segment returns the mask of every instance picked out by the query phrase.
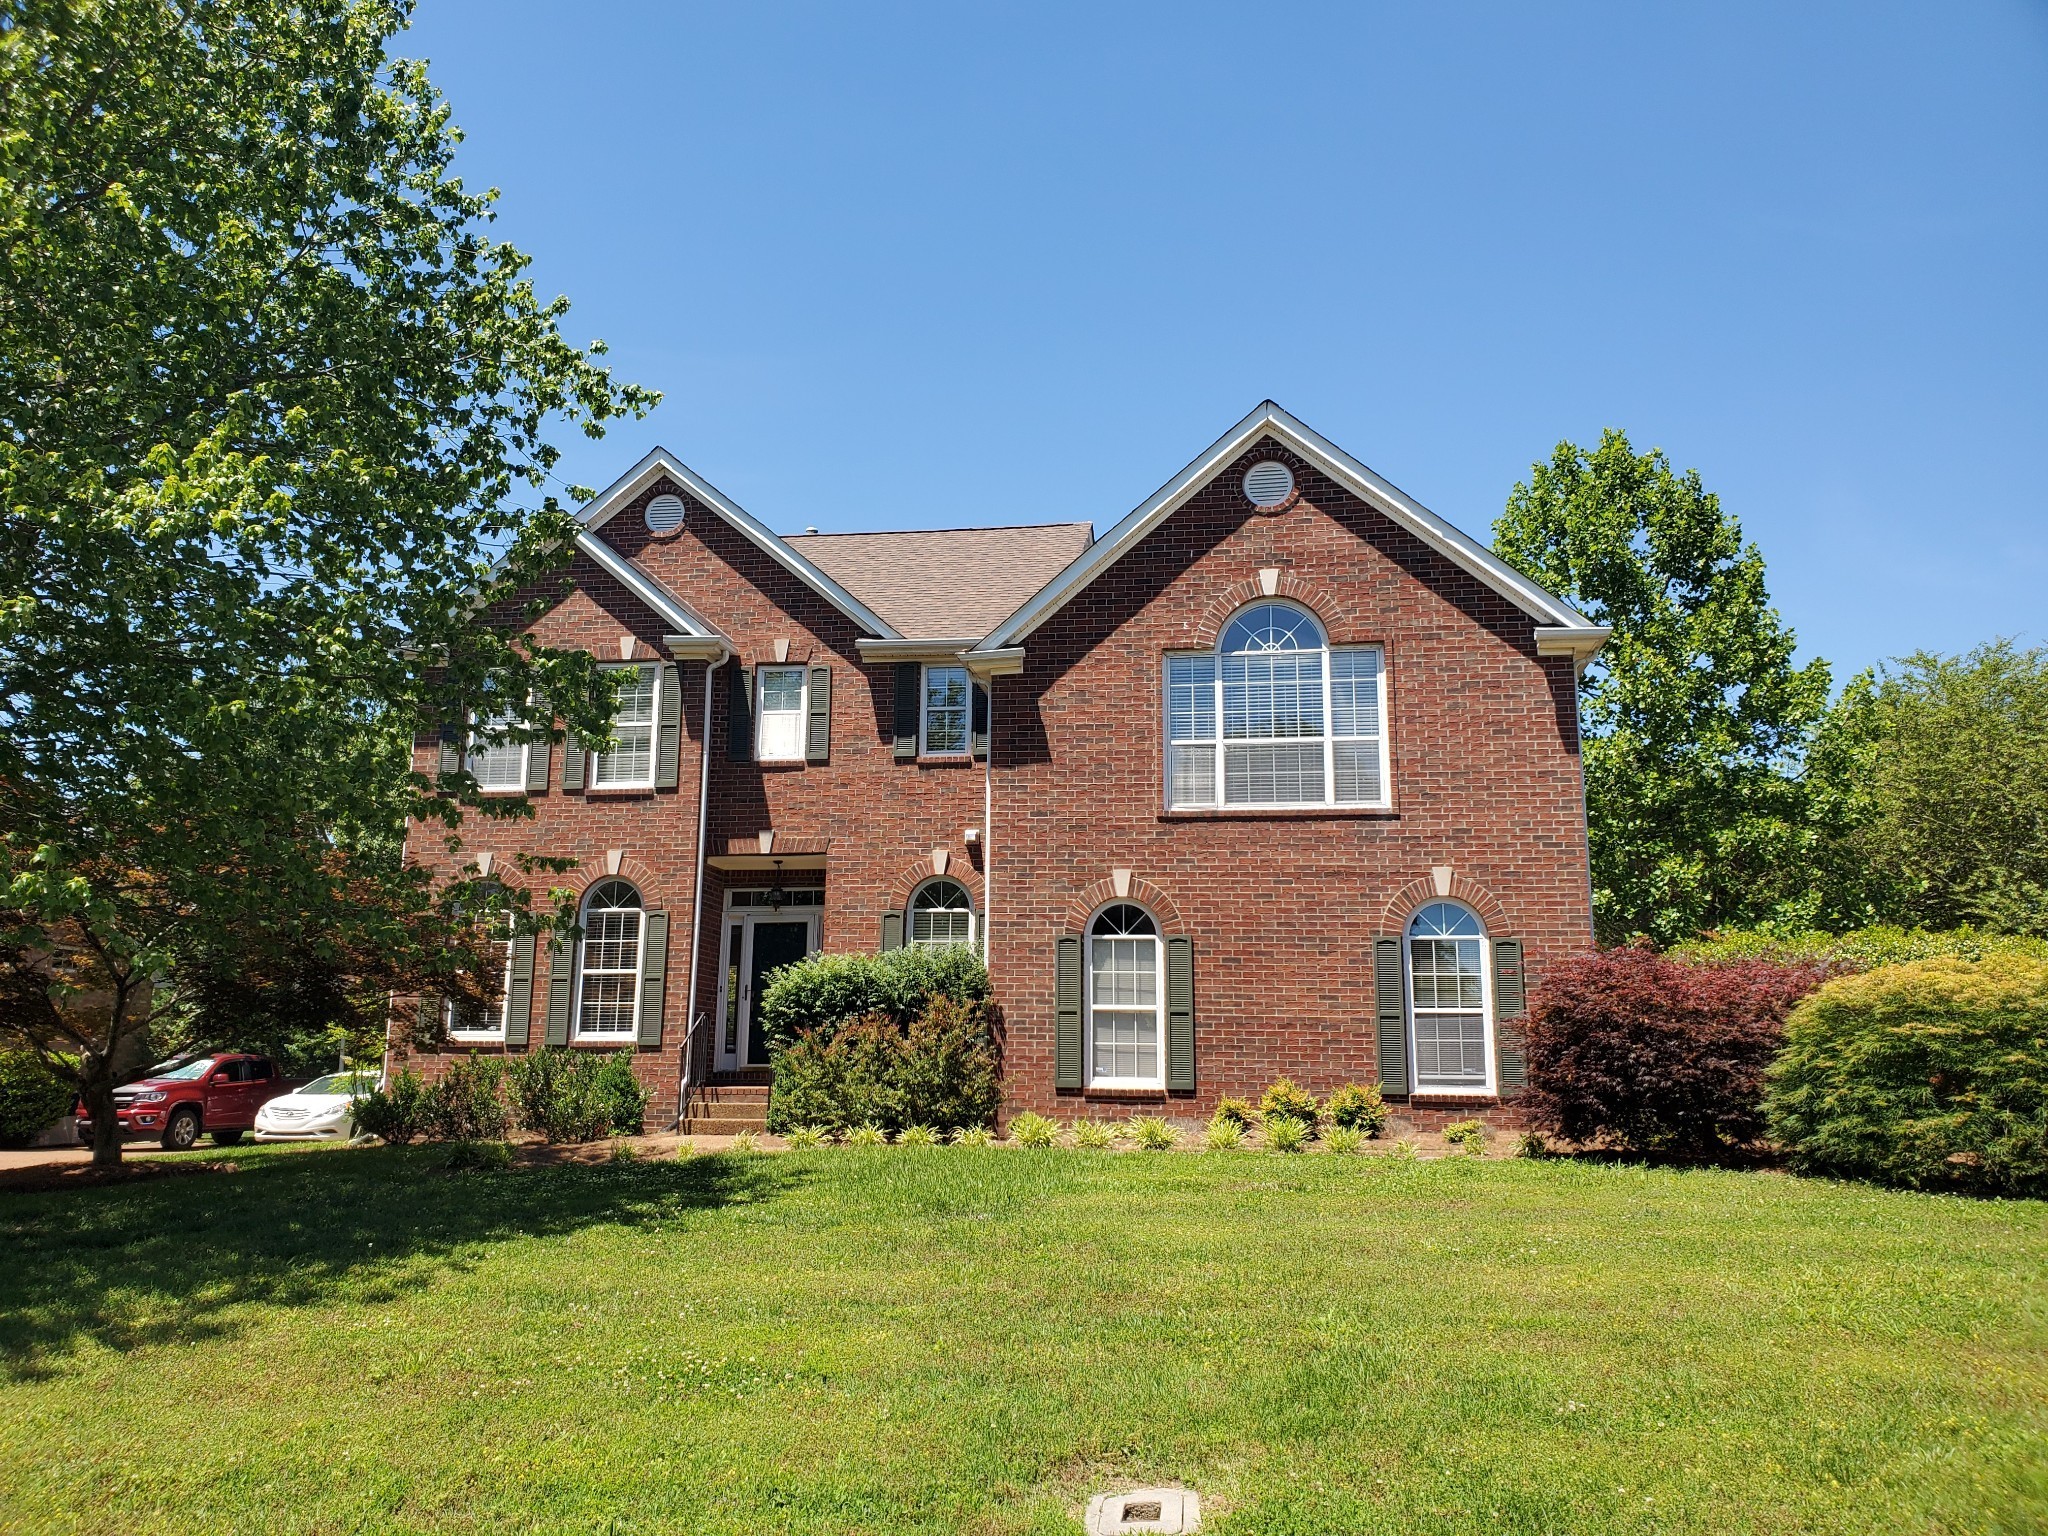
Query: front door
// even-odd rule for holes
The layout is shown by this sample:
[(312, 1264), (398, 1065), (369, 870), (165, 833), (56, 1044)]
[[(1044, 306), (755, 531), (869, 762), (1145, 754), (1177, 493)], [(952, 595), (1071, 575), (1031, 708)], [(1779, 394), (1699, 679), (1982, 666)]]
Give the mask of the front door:
[(770, 1062), (759, 1014), (759, 1000), (765, 978), (777, 968), (805, 957), (815, 948), (816, 915), (736, 914), (728, 917), (722, 973), (720, 1064), (729, 1068), (766, 1067)]

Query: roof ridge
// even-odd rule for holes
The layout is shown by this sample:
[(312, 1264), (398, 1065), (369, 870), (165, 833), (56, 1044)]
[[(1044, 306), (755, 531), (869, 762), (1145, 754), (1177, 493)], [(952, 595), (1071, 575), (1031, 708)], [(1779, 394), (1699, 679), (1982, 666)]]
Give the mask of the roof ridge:
[(812, 531), (783, 535), (785, 539), (816, 538), (892, 537), (910, 534), (1013, 531), (1061, 528), (1093, 528), (1093, 520), (1079, 519), (1054, 522), (962, 525), (940, 528), (879, 529), (824, 531)]

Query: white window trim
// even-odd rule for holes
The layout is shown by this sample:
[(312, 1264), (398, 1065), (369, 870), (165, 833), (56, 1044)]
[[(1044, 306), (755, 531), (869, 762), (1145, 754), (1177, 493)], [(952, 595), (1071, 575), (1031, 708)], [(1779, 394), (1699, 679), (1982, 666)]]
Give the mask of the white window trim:
[[(600, 668), (605, 671), (652, 671), (653, 683), (650, 695), (648, 725), (650, 736), (647, 773), (644, 779), (624, 780), (607, 780), (602, 777), (604, 759), (607, 754), (601, 751), (593, 751), (590, 755), (588, 786), (594, 790), (636, 790), (653, 788), (659, 765), (662, 667), (654, 663), (627, 663)], [(618, 723), (616, 715), (612, 724), (615, 731)]]
[(514, 961), (516, 935), (505, 940), (505, 961), (496, 1026), (482, 1029), (463, 1029), (456, 1026), (457, 1014), (454, 999), (444, 1001), (444, 1019), (449, 1037), (454, 1040), (483, 1042), (503, 1040), (508, 1032), (511, 985), (511, 971)]
[[(465, 747), (463, 762), (464, 769), (479, 780), (479, 793), (494, 795), (524, 794), (530, 769), (531, 743), (502, 744), (493, 748), (481, 743), (481, 749), (505, 750), (507, 746), (516, 747), (519, 753), (519, 770), (517, 783), (507, 786), (484, 786), (476, 770), (476, 761), (480, 748), (479, 736), (488, 723), (472, 721)], [(521, 723), (508, 716), (506, 724), (518, 728)]]
[[(628, 1027), (624, 1030), (586, 1030), (584, 1026), (585, 979), (590, 974), (586, 963), (589, 940), (587, 921), (591, 911), (618, 911), (627, 909), (615, 908), (597, 908), (584, 911), (585, 929), (577, 944), (574, 989), (575, 1019), (572, 1040), (616, 1043), (635, 1041), (646, 965), (645, 940), (646, 907), (644, 893), (639, 893), (642, 905), (633, 909), (636, 917), (635, 940), (636, 963), (632, 972), (633, 984)], [(606, 970), (599, 975), (619, 975), (625, 973)]]
[[(755, 713), (754, 740), (757, 761), (774, 763), (801, 762), (806, 760), (807, 732), (809, 708), (809, 665), (776, 663), (759, 666), (756, 671), (754, 709)], [(798, 673), (801, 680), (799, 705), (796, 711), (797, 727), (795, 751), (770, 757), (761, 746), (766, 734), (763, 728), (767, 715), (765, 704), (767, 675), (772, 672), (793, 672)]]
[[(1270, 802), (1229, 802), (1226, 798), (1226, 753), (1233, 740), (1224, 736), (1224, 702), (1223, 653), (1215, 645), (1206, 650), (1177, 650), (1163, 654), (1158, 682), (1162, 726), (1161, 779), (1162, 805), (1166, 811), (1221, 811), (1236, 815), (1328, 810), (1347, 812), (1385, 811), (1392, 808), (1390, 733), (1392, 714), (1391, 681), (1385, 645), (1377, 643), (1339, 646), (1330, 644), (1327, 632), (1313, 613), (1297, 604), (1262, 599), (1259, 606), (1278, 606), (1307, 614), (1322, 638), (1323, 746), (1325, 798), (1318, 801)], [(1334, 745), (1340, 740), (1359, 741), (1373, 738), (1335, 736), (1333, 657), (1348, 652), (1375, 652), (1378, 656), (1379, 730), (1377, 737), (1380, 797), (1373, 800), (1337, 800)], [(1215, 736), (1177, 743), (1172, 736), (1170, 665), (1176, 657), (1207, 657), (1214, 663), (1212, 683)], [(1215, 799), (1207, 802), (1177, 802), (1173, 799), (1172, 752), (1176, 746), (1205, 745), (1212, 747)], [(1216, 642), (1231, 624), (1227, 618)]]
[[(954, 663), (922, 664), (920, 672), (919, 756), (938, 758), (968, 758), (971, 754), (973, 735), (973, 682), (964, 665)], [(963, 712), (962, 746), (958, 749), (936, 750), (929, 745), (930, 673), (935, 670), (960, 673), (967, 687)]]
[(915, 935), (918, 896), (931, 886), (943, 882), (957, 887), (967, 896), (968, 934), (964, 947), (978, 948), (980, 936), (980, 914), (974, 904), (972, 891), (965, 882), (951, 876), (934, 876), (920, 882), (913, 890), (904, 910), (905, 935), (904, 942), (907, 947), (919, 947), (938, 950), (963, 946), (953, 944), (939, 945), (920, 944)]
[[(1164, 941), (1156, 913), (1141, 903), (1123, 898), (1108, 903), (1091, 915), (1084, 931), (1083, 973), (1084, 1055), (1086, 1085), (1089, 1090), (1122, 1091), (1164, 1091), (1166, 1070), (1166, 979), (1164, 969)], [(1095, 1057), (1094, 945), (1096, 923), (1110, 906), (1129, 905), (1144, 911), (1153, 922), (1154, 1005), (1158, 1074), (1150, 1078), (1096, 1076), (1094, 1069)], [(1111, 1011), (1129, 1013), (1140, 1010), (1119, 1008)]]
[[(1404, 925), (1401, 942), (1409, 1058), (1413, 1094), (1425, 1097), (1488, 1098), (1498, 1095), (1491, 947), (1493, 941), (1482, 917), (1464, 903), (1437, 897), (1423, 905), (1449, 904), (1471, 913), (1481, 929), (1479, 964), (1482, 997), (1481, 1004), (1485, 1080), (1483, 1085), (1426, 1086), (1420, 1082), (1416, 1037), (1417, 1010), (1414, 997), (1411, 942), (1416, 938)], [(1467, 1010), (1432, 1010), (1432, 1012), (1462, 1012)]]

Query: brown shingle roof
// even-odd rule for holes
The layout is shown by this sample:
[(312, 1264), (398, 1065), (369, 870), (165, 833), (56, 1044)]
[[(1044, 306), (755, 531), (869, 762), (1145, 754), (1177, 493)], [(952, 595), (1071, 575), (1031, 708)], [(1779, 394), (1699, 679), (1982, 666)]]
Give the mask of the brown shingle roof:
[(794, 535), (785, 541), (910, 639), (980, 638), (1009, 616), (1092, 543), (1091, 523), (1054, 524), (898, 532)]

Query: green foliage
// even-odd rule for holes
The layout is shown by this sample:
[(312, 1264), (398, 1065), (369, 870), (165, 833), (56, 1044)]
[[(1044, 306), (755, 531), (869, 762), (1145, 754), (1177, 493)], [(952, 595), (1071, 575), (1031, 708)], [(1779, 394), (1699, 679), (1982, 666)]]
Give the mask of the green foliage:
[(1288, 1114), (1267, 1113), (1263, 1121), (1264, 1146), (1270, 1151), (1282, 1153), (1295, 1153), (1305, 1151), (1313, 1133), (1312, 1127), (1307, 1121)]
[(1393, 1159), (1403, 1161), (1414, 1161), (1417, 1156), (1417, 1143), (1411, 1138), (1396, 1139), (1389, 1149), (1389, 1154)]
[(638, 1162), (639, 1158), (638, 1149), (629, 1141), (615, 1135), (609, 1148), (609, 1159), (613, 1164)]
[(880, 1126), (871, 1122), (856, 1125), (845, 1134), (844, 1141), (848, 1147), (875, 1147), (887, 1145), (889, 1139), (885, 1130)]
[(1260, 1099), (1259, 1115), (1262, 1122), (1269, 1122), (1275, 1115), (1300, 1122), (1312, 1138), (1319, 1119), (1319, 1104), (1313, 1095), (1295, 1085), (1290, 1078), (1282, 1077), (1267, 1087)]
[(1830, 981), (1800, 1005), (1787, 1020), (1785, 1047), (1770, 1073), (1766, 1107), (1772, 1133), (1798, 1169), (1921, 1188), (2013, 1195), (2048, 1196), (2048, 961), (2005, 955), (1973, 962), (1946, 958), (1912, 962)]
[(984, 1001), (959, 1002), (935, 994), (906, 1027), (879, 1013), (839, 1028), (815, 1030), (773, 1050), (775, 1078), (767, 1118), (771, 1131), (801, 1124), (836, 1130), (871, 1121), (893, 1131), (917, 1124), (949, 1128), (990, 1124), (1000, 1104), (1000, 1066), (993, 1043), (994, 1006)]
[(1526, 1159), (1544, 1159), (1553, 1156), (1553, 1149), (1547, 1138), (1539, 1132), (1525, 1131), (1519, 1136), (1516, 1146), (1516, 1156)]
[(1257, 1127), (1259, 1116), (1257, 1108), (1244, 1098), (1226, 1096), (1219, 1099), (1212, 1116), (1212, 1123), (1226, 1122), (1236, 1125), (1241, 1132), (1249, 1132)]
[(1794, 666), (1795, 638), (1769, 603), (1761, 554), (1692, 470), (1678, 476), (1660, 450), (1637, 456), (1622, 432), (1609, 430), (1591, 452), (1565, 441), (1513, 491), (1494, 532), (1497, 552), (1614, 632), (1580, 684), (1584, 761), (1597, 927), (1604, 941), (1646, 934), (1665, 944), (1711, 927), (1784, 916), (1806, 897), (1813, 845), (1798, 757), (1825, 711), (1830, 685), (1826, 662)]
[(1224, 1151), (1240, 1149), (1245, 1145), (1245, 1126), (1235, 1118), (1224, 1116), (1220, 1110), (1209, 1122), (1204, 1133), (1204, 1144), (1211, 1151)]
[(1322, 1139), (1329, 1153), (1342, 1155), (1354, 1155), (1362, 1152), (1368, 1133), (1360, 1126), (1339, 1123), (1332, 1126)]
[(964, 1148), (985, 1148), (995, 1145), (995, 1133), (988, 1127), (983, 1125), (973, 1125), (963, 1129), (954, 1137), (952, 1145)]
[(76, 1091), (72, 1083), (52, 1071), (36, 1052), (24, 1050), (0, 1050), (0, 1147), (23, 1147), (29, 1145), (41, 1132), (74, 1108)]
[(1019, 1146), (1027, 1148), (1047, 1148), (1055, 1145), (1058, 1137), (1058, 1127), (1055, 1122), (1034, 1112), (1026, 1111), (1013, 1118), (1008, 1127), (1009, 1138)]
[(1486, 1143), (1485, 1126), (1478, 1119), (1467, 1119), (1446, 1124), (1441, 1133), (1447, 1144), (1473, 1156), (1483, 1156)]
[(353, 1120), (358, 1133), (377, 1137), (390, 1144), (404, 1145), (431, 1133), (434, 1111), (434, 1097), (431, 1090), (410, 1067), (402, 1069), (385, 1084), (358, 1095), (353, 1100)]
[(426, 1139), (468, 1142), (500, 1142), (510, 1130), (511, 1118), (504, 1090), (505, 1071), (501, 1057), (471, 1056), (458, 1059), (428, 1090), (423, 1129)]
[(1182, 1138), (1180, 1132), (1160, 1116), (1136, 1116), (1130, 1121), (1127, 1134), (1135, 1146), (1144, 1151), (1168, 1151), (1176, 1147)]
[(1377, 1136), (1387, 1125), (1390, 1113), (1377, 1084), (1352, 1083), (1341, 1086), (1331, 1094), (1324, 1106), (1324, 1113), (1333, 1126), (1356, 1130), (1369, 1137)]
[(513, 1160), (511, 1147), (502, 1140), (458, 1140), (449, 1144), (443, 1166), (452, 1172), (480, 1172), (499, 1171), (510, 1168)]
[(1864, 970), (1934, 958), (1980, 959), (2010, 956), (2048, 961), (2048, 939), (1999, 933), (1967, 926), (1945, 930), (1878, 925), (1837, 933), (1801, 928), (1722, 929), (1672, 946), (1670, 955), (1687, 963), (1711, 965), (1744, 960), (1767, 960), (1783, 964), (1822, 963), (1844, 970)]
[(913, 1124), (904, 1128), (897, 1138), (897, 1146), (922, 1149), (935, 1148), (941, 1144), (941, 1139), (938, 1133), (930, 1127), (922, 1124)]
[(961, 1005), (985, 1002), (991, 997), (986, 968), (978, 952), (969, 946), (955, 946), (941, 949), (906, 947), (875, 954), (818, 954), (775, 970), (762, 989), (759, 1005), (762, 1026), (772, 1050), (809, 1034), (823, 1042), (840, 1026), (879, 1015), (902, 1027), (924, 1014), (929, 1000), (937, 996)]
[(1114, 1146), (1117, 1139), (1116, 1129), (1106, 1122), (1097, 1119), (1084, 1117), (1075, 1121), (1073, 1127), (1073, 1138), (1075, 1147), (1087, 1150), (1106, 1150)]
[(647, 1097), (632, 1074), (630, 1061), (623, 1052), (592, 1052), (550, 1047), (513, 1058), (508, 1078), (521, 1126), (554, 1144), (593, 1141), (616, 1131), (633, 1135), (641, 1129)]
[(734, 1134), (729, 1144), (729, 1152), (740, 1155), (753, 1155), (762, 1151), (763, 1147), (756, 1133), (747, 1128)]
[(634, 1135), (642, 1133), (648, 1096), (632, 1069), (632, 1057), (625, 1051), (603, 1052), (593, 1080), (593, 1093), (603, 1108), (608, 1129), (615, 1134)]
[(803, 1125), (791, 1128), (783, 1133), (789, 1150), (803, 1150), (819, 1148), (827, 1144), (829, 1139), (828, 1133), (819, 1127)]

